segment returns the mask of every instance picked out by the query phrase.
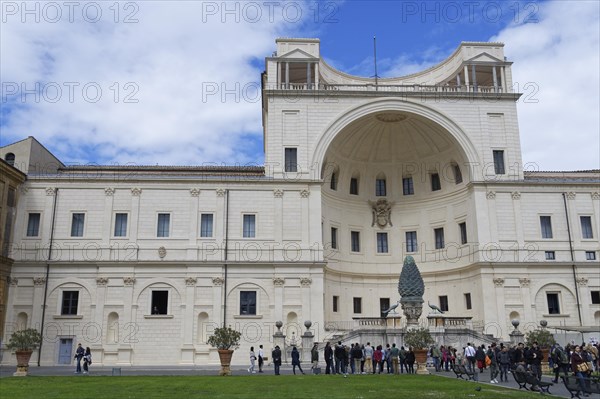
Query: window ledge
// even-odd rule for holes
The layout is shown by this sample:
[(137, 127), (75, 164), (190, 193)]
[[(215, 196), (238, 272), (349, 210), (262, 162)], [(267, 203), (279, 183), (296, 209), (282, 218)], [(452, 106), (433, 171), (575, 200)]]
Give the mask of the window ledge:
[(264, 317), (261, 315), (233, 315), (234, 319), (261, 319)]
[(570, 317), (570, 315), (568, 314), (543, 314), (543, 317), (557, 318), (561, 318)]
[(53, 318), (56, 319), (82, 319), (83, 317), (83, 315), (53, 315)]
[(167, 315), (169, 314), (164, 315), (160, 314), (161, 315), (144, 315), (144, 318), (147, 319), (171, 319), (175, 316), (171, 315)]

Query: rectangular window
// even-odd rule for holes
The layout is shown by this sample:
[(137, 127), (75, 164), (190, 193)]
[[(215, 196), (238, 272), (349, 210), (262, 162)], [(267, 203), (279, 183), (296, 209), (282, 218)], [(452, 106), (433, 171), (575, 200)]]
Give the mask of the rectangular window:
[(448, 310), (448, 297), (446, 296), (439, 296), (439, 300), (440, 308), (442, 311), (447, 312)]
[(461, 222), (463, 223), (459, 223), (460, 234), (461, 244), (466, 244), (468, 241), (467, 233), (466, 222)]
[(558, 293), (547, 293), (548, 311), (549, 314), (560, 314), (559, 295)]
[(333, 249), (337, 249), (338, 245), (337, 246), (338, 239), (337, 235), (338, 233), (338, 229), (334, 227), (332, 227), (331, 230), (331, 248)]
[(358, 195), (359, 191), (358, 182), (358, 178), (351, 178), (350, 183), (350, 194), (353, 195)]
[(338, 181), (337, 175), (334, 171), (331, 176), (330, 188), (335, 191), (336, 189), (337, 191), (337, 187)]
[(465, 305), (467, 310), (471, 310), (472, 308), (471, 295), (470, 293), (466, 293), (464, 294), (465, 300)]
[(555, 251), (545, 251), (545, 260), (555, 260)]
[(243, 216), (243, 237), (246, 238), (252, 238), (256, 236), (256, 216), (247, 214)]
[(455, 183), (458, 184), (462, 183), (463, 179), (461, 170), (458, 164), (454, 164), (453, 167), (454, 176), (455, 180)]
[(213, 214), (201, 214), (201, 218), (200, 235), (202, 237), (212, 237), (213, 235)]
[(166, 213), (159, 213), (158, 215), (157, 230), (157, 237), (169, 237), (170, 231), (170, 214)]
[(297, 149), (295, 148), (285, 148), (285, 172), (297, 172)]
[(386, 180), (384, 179), (376, 179), (376, 196), (386, 196)]
[(596, 260), (596, 252), (594, 251), (587, 251), (585, 252), (586, 258), (586, 260)]
[(437, 249), (441, 249), (445, 247), (444, 236), (444, 229), (442, 228), (436, 228), (435, 230), (434, 228), (435, 244), (435, 248)]
[(126, 213), (116, 213), (115, 216), (114, 237), (126, 237), (127, 235), (128, 214)]
[(83, 213), (73, 213), (72, 215), (71, 236), (72, 237), (81, 237), (83, 236), (84, 228), (85, 214)]
[(27, 232), (26, 233), (27, 237), (38, 237), (39, 235), (40, 217), (40, 213), (29, 213), (28, 218)]
[(551, 216), (540, 216), (541, 232), (542, 238), (546, 238), (549, 239), (553, 238), (551, 220)]
[(406, 177), (402, 179), (403, 187), (403, 195), (414, 195), (414, 191), (413, 178), (411, 177)]
[(493, 150), (493, 157), (495, 174), (505, 174), (504, 152), (503, 150)]
[(582, 236), (583, 239), (592, 239), (593, 237), (592, 225), (590, 216), (581, 216), (580, 219), (581, 222)]
[(61, 315), (78, 315), (78, 303), (79, 291), (63, 291), (62, 298)]
[(351, 231), (351, 251), (354, 252), (360, 252), (360, 232), (356, 231)]
[(406, 232), (405, 237), (406, 235), (406, 252), (418, 252), (417, 233), (416, 231), (408, 231), (410, 232)]
[(431, 183), (431, 187), (432, 191), (437, 191), (441, 190), (441, 185), (440, 178), (438, 173), (434, 173), (430, 175)]
[(377, 233), (377, 253), (388, 253), (388, 234), (384, 232), (385, 233)]
[(256, 291), (240, 291), (240, 315), (256, 315), (256, 299), (257, 295)]
[(151, 290), (152, 295), (151, 300), (151, 315), (168, 315), (168, 290)]
[(594, 304), (600, 304), (600, 291), (591, 291), (591, 303)]
[(389, 309), (390, 307), (390, 298), (380, 298), (380, 315), (382, 318), (387, 316), (386, 315), (385, 311)]
[(333, 312), (338, 312), (339, 300), (339, 296), (333, 296)]
[(357, 314), (361, 314), (362, 312), (362, 298), (358, 297), (354, 297), (353, 300), (353, 313)]

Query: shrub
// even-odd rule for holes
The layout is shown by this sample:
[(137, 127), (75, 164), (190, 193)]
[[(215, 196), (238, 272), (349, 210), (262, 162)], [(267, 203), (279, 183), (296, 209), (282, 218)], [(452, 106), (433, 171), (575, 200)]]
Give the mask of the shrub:
[(236, 349), (239, 345), (241, 333), (235, 330), (230, 327), (220, 327), (215, 329), (213, 334), (208, 339), (207, 343), (212, 346), (220, 350)]
[(35, 329), (30, 328), (14, 332), (11, 336), (8, 343), (6, 345), (7, 348), (11, 350), (24, 351), (28, 351), (36, 349), (40, 345), (42, 338), (39, 332)]

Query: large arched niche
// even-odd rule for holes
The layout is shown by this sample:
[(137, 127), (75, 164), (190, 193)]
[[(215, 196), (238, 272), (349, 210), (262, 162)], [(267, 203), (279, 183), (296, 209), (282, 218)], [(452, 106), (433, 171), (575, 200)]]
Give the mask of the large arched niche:
[[(347, 136), (351, 132), (361, 127), (366, 127), (377, 120), (382, 126), (388, 126), (386, 130), (392, 130), (394, 125), (401, 127), (412, 121), (420, 124), (419, 128), (426, 126), (432, 129), (438, 135), (445, 138), (460, 153), (461, 157), (453, 162), (461, 164), (481, 165), (479, 155), (470, 139), (461, 127), (446, 115), (425, 105), (393, 99), (384, 99), (382, 100), (375, 100), (351, 109), (342, 114), (323, 131), (318, 140), (314, 150), (311, 165), (319, 165), (319, 171), (322, 177), (324, 172), (332, 160), (330, 156), (331, 146), (336, 138)], [(469, 174), (463, 173), (464, 178)]]

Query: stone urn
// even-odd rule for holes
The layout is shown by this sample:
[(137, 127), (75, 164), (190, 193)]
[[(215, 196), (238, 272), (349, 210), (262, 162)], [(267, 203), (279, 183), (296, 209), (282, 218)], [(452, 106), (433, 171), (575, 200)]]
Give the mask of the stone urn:
[(17, 371), (12, 375), (17, 376), (26, 376), (28, 373), (29, 362), (33, 352), (32, 350), (17, 350), (15, 353), (17, 361)]
[(220, 360), (221, 365), (221, 369), (219, 373), (220, 376), (227, 376), (231, 375), (231, 371), (230, 367), (231, 361), (234, 351), (229, 349), (219, 349), (218, 352)]
[(412, 349), (415, 354), (415, 358), (417, 365), (416, 373), (419, 374), (425, 375), (430, 374), (426, 367), (428, 349)]

